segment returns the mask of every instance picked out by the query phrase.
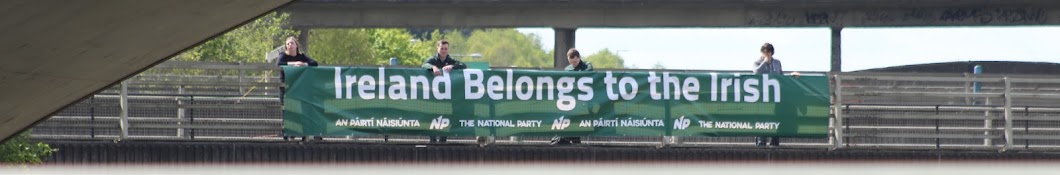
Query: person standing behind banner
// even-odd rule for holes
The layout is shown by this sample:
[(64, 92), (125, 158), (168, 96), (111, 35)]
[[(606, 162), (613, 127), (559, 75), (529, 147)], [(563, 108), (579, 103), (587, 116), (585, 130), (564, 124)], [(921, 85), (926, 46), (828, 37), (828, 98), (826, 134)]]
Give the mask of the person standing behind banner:
[[(426, 69), (431, 72), (435, 75), (443, 75), (443, 73), (447, 73), (454, 69), (464, 69), (468, 66), (458, 60), (454, 59), (448, 54), (449, 46), (449, 42), (445, 40), (442, 40), (437, 42), (437, 53), (428, 59), (423, 63), (421, 67)], [(448, 140), (446, 136), (435, 136), (431, 135), (433, 136), (429, 136), (429, 143), (444, 143)]]
[(442, 75), (444, 70), (445, 74), (454, 69), (465, 69), (467, 66), (463, 63), (449, 56), (448, 52), (449, 48), (449, 42), (445, 40), (442, 40), (437, 43), (437, 54), (436, 54), (429, 58), (423, 63), (421, 67), (427, 69), (436, 75)]
[[(312, 59), (299, 51), (300, 45), (297, 41), (297, 37), (291, 36), (286, 38), (285, 44), (283, 47), (283, 52), (279, 54), (279, 57), (276, 63), (279, 66), (293, 66), (297, 67), (304, 66), (318, 66), (318, 62)], [(285, 77), (281, 68), (280, 81), (283, 82)], [(283, 93), (284, 87), (281, 87), (281, 93)]]
[(287, 38), (285, 43), (284, 52), (280, 56), (278, 62), (277, 60), (277, 65), (282, 66), (318, 66), (317, 62), (299, 51), (300, 45), (297, 41), (297, 37), (291, 36)]
[[(306, 66), (318, 66), (317, 62), (299, 51), (300, 47), (296, 37), (291, 36), (286, 38), (285, 45), (281, 48), (283, 48), (283, 52), (279, 54), (279, 58), (276, 60), (278, 66), (293, 66), (297, 67)], [(281, 86), (280, 91), (281, 103), (283, 103), (283, 99), (285, 92), (285, 87)], [(283, 82), (285, 81), (285, 76), (282, 69), (280, 71), (280, 81)], [(315, 136), (314, 139), (317, 140), (321, 140), (320, 136)], [(302, 141), (306, 141), (306, 137), (302, 137)], [(285, 140), (289, 139), (289, 137), (285, 136), (284, 137)]]
[[(761, 56), (758, 60), (753, 63), (755, 67), (752, 71), (756, 74), (783, 74), (782, 64), (780, 60), (774, 58), (773, 56), (775, 52), (774, 47), (771, 43), (765, 43), (760, 47)], [(768, 141), (768, 146), (779, 146), (780, 142), (779, 137), (767, 137), (759, 136), (755, 138), (755, 146), (766, 146)], [(800, 75), (798, 72), (793, 72), (792, 75), (796, 77)]]
[[(576, 48), (571, 48), (567, 53), (567, 57), (569, 64), (565, 69), (565, 71), (593, 71), (593, 67), (592, 64), (581, 59), (580, 53)], [(557, 136), (552, 138), (551, 143), (553, 145), (580, 144), (581, 142), (581, 137), (561, 137)]]

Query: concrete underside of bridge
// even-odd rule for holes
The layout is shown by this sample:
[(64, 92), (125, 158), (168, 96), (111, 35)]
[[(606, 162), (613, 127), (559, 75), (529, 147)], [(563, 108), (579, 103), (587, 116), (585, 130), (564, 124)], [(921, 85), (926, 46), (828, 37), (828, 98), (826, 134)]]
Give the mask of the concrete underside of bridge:
[(431, 27), (451, 28), (480, 27), (543, 27), (566, 28), (591, 27), (825, 27), (955, 26), (1053, 25), (1060, 24), (1060, 1), (1048, 0), (869, 0), (581, 0), (577, 1), (537, 0), (504, 1), (488, 0), (306, 0), (281, 9), (292, 13), (291, 23), (293, 27)]
[(475, 28), (498, 27), (549, 27), (555, 29), (554, 68), (562, 68), (568, 65), (564, 50), (576, 47), (575, 29), (587, 27), (619, 27), (626, 28), (649, 27), (828, 27), (832, 29), (831, 72), (841, 72), (841, 30), (845, 27), (961, 26), (1024, 26), (1060, 24), (1060, 1), (1050, 0), (811, 0), (580, 0), (576, 1), (558, 0), (516, 0), (508, 1), (486, 0), (305, 0), (280, 9), (292, 13), (290, 26), (301, 31), (314, 28), (383, 27), (416, 28)]
[(6, 13), (0, 16), (0, 37), (5, 41), (0, 43), (0, 52), (7, 53), (0, 58), (0, 126), (0, 138), (5, 139), (68, 105), (154, 65), (184, 50), (286, 4), (292, 0), (161, 0), (64, 1), (45, 0), (41, 1), (16, 1), (0, 3), (0, 9)]
[(425, 162), (452, 163), (543, 162), (629, 162), (762, 161), (798, 162), (819, 161), (878, 161), (882, 160), (897, 161), (969, 161), (1026, 160), (1051, 161), (1060, 160), (1060, 154), (1036, 152), (963, 151), (915, 150), (847, 150), (764, 148), (675, 148), (621, 147), (553, 146), (512, 146), (482, 147), (467, 145), (431, 145), (424, 147), (411, 145), (330, 143), (313, 143), (307, 144), (274, 142), (270, 143), (164, 142), (126, 142), (120, 143), (102, 142), (50, 141), (51, 146), (60, 150), (47, 163), (66, 164), (97, 163), (242, 163), (265, 162), (306, 162), (329, 163), (347, 162), (368, 163), (402, 163)]

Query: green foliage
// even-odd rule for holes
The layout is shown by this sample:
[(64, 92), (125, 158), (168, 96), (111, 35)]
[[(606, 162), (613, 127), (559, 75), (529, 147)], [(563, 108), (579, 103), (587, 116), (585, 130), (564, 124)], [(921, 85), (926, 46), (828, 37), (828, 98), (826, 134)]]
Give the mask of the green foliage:
[(419, 41), (404, 29), (315, 29), (310, 31), (310, 43), (308, 55), (323, 64), (342, 65), (385, 65), (389, 63), (389, 58), (398, 58), (400, 65), (411, 66), (422, 64), (422, 60), (434, 53), (434, 47), (432, 43)]
[(307, 47), (309, 56), (322, 64), (341, 65), (371, 65), (378, 61), (372, 48), (368, 46), (371, 42), (370, 40), (371, 36), (366, 29), (311, 29), (308, 42), (312, 45)]
[(295, 36), (299, 33), (294, 30), (282, 28), (286, 23), (290, 14), (273, 12), (257, 19), (249, 23), (234, 29), (218, 37), (212, 39), (200, 45), (188, 50), (177, 56), (173, 59), (184, 61), (225, 62), (265, 62), (265, 54), (279, 46), (282, 46), (284, 41), (287, 36)]
[(651, 69), (666, 69), (666, 67), (665, 66), (660, 63), (662, 62), (656, 62), (655, 64), (651, 66)]
[(621, 57), (612, 52), (608, 49), (604, 49), (599, 51), (595, 53), (584, 58), (587, 61), (593, 64), (594, 68), (618, 69), (625, 68), (624, 61)]
[(491, 66), (504, 67), (510, 66), (519, 67), (552, 67), (553, 63), (553, 59), (542, 47), (539, 36), (533, 35), (529, 35), (520, 33), (513, 29), (509, 28), (507, 29), (498, 29), (476, 30), (468, 37), (466, 42), (458, 43), (451, 40), (452, 46), (461, 45), (466, 45), (466, 47), (460, 47), (459, 50), (451, 51), (451, 54), (461, 54), (466, 55), (476, 53), (482, 54), (482, 58), (477, 58), (465, 57), (457, 58), (463, 61), (484, 61), (489, 62)]
[[(443, 32), (436, 30), (428, 36), (433, 38), (417, 38), (405, 29), (389, 28), (361, 28), (357, 29), (313, 29), (309, 31), (309, 37), (304, 52), (322, 64), (335, 65), (387, 65), (390, 58), (397, 58), (400, 64), (406, 66), (417, 66), (436, 52), (435, 43), (442, 39), (450, 41), (450, 54), (462, 61), (478, 61), (489, 62), (492, 66), (549, 67), (553, 64), (552, 56), (542, 49), (539, 36), (529, 34), (523, 34), (511, 28), (499, 29), (474, 30), (471, 35), (465, 36), (458, 30)], [(180, 54), (173, 59), (183, 61), (224, 62), (235, 62), (256, 63), (265, 62), (265, 53), (283, 45), (284, 37), (298, 35), (297, 31), (282, 28), (289, 18), (289, 14), (273, 12)], [(482, 57), (471, 57), (472, 54), (480, 54)]]
[(415, 38), (405, 29), (369, 29), (372, 39), (372, 47), (376, 53), (375, 57), (380, 59), (375, 63), (380, 64), (386, 64), (390, 58), (398, 58), (401, 65), (408, 66), (417, 66), (423, 63), (423, 60), (436, 52), (435, 45), (431, 42), (421, 42)]
[(41, 163), (52, 154), (55, 152), (48, 144), (37, 142), (33, 142), (29, 141), (29, 132), (24, 132), (11, 138), (2, 144), (0, 144), (0, 163), (9, 164), (7, 163), (22, 164), (37, 164)]

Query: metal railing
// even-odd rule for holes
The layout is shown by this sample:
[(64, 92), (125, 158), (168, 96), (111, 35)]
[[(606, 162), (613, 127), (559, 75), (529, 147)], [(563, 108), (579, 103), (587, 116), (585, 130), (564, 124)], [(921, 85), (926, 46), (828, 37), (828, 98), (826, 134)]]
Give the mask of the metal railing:
[[(833, 93), (840, 94), (833, 104), (835, 112), (834, 147), (925, 149), (949, 149), (972, 150), (979, 149), (1004, 151), (1013, 150), (1049, 150), (1060, 148), (1060, 103), (1060, 79), (1047, 77), (1024, 75), (996, 76), (972, 76), (965, 74), (930, 74), (844, 73), (834, 77), (837, 87)], [(982, 84), (982, 91), (976, 91), (972, 84)]]
[[(804, 148), (940, 149), (969, 150), (1060, 150), (1060, 90), (1060, 78), (1029, 75), (991, 76), (974, 76), (962, 74), (876, 73), (844, 73), (834, 76), (833, 114), (830, 127), (831, 133), (829, 138), (783, 138), (783, 147)], [(176, 62), (171, 60), (65, 109), (35, 127), (32, 137), (39, 139), (96, 140), (186, 140), (209, 141), (282, 141), (282, 105), (279, 98), (278, 68), (271, 64)], [(725, 147), (753, 147), (753, 137), (602, 137), (590, 136), (581, 138), (584, 145), (629, 146)], [(322, 138), (326, 142), (418, 144), (427, 142), (426, 136), (388, 135), (330, 137)], [(487, 143), (502, 145), (547, 145), (552, 137), (507, 137), (503, 138), (485, 138)], [(475, 137), (449, 137), (449, 144), (479, 144)], [(974, 88), (973, 84), (980, 84), (982, 88)]]

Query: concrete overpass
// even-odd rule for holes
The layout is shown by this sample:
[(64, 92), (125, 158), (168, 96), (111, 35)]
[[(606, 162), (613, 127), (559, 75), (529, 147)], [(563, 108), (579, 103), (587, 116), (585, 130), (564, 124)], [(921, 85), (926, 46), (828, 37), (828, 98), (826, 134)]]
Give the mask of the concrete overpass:
[[(564, 50), (575, 45), (575, 30), (580, 27), (832, 27), (832, 71), (840, 71), (840, 34), (843, 27), (1054, 25), (1060, 23), (1060, 1), (1044, 0), (793, 0), (515, 0), (506, 1), (485, 0), (308, 0), (287, 6), (284, 11), (293, 12), (291, 26), (297, 29), (328, 27), (550, 27), (556, 30), (556, 50)], [(185, 0), (150, 1), (122, 0), (81, 2), (44, 0), (10, 2), (0, 5), (8, 13), (0, 18), (0, 24), (5, 30), (0, 37), (9, 40), (0, 44), (0, 51), (8, 54), (0, 59), (0, 81), (0, 112), (0, 138), (5, 138), (43, 119), (58, 110), (134, 74), (142, 71), (192, 46), (286, 4), (292, 0)], [(562, 56), (557, 52), (555, 66), (566, 66)]]
[(292, 12), (291, 24), (295, 29), (358, 27), (460, 28), (497, 27), (550, 27), (555, 29), (555, 67), (566, 67), (565, 50), (575, 46), (575, 29), (583, 27), (832, 27), (832, 45), (831, 72), (841, 72), (841, 30), (845, 27), (955, 26), (992, 26), (1053, 25), (1060, 24), (1060, 1), (1050, 0), (888, 0), (578, 0), (513, 0), (507, 1), (485, 0), (306, 0), (287, 7), (281, 10)]
[(117, 0), (97, 1), (24, 0), (0, 3), (0, 8), (7, 13), (0, 16), (0, 35), (5, 41), (0, 43), (0, 52), (5, 53), (0, 60), (0, 136), (4, 140), (70, 104), (137, 73), (147, 69), (184, 50), (286, 4), (292, 0), (165, 0), (159, 1)]

